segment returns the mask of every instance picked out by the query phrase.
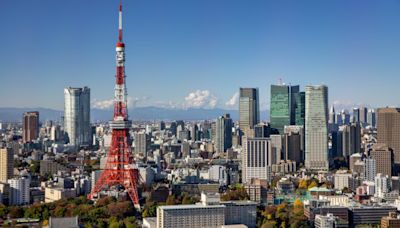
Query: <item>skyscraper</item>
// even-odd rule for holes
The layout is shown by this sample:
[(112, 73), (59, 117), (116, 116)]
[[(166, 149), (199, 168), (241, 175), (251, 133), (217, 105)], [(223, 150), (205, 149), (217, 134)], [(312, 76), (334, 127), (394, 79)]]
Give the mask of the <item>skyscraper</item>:
[(251, 129), (258, 123), (259, 123), (260, 118), (259, 101), (259, 95), (258, 88), (240, 88), (239, 109), (239, 128), (243, 131), (250, 128)]
[(264, 179), (269, 181), (271, 177), (271, 167), (272, 165), (271, 160), (272, 152), (270, 140), (269, 138), (250, 138), (244, 137), (243, 142), (242, 170), (242, 183), (249, 183), (252, 178)]
[(216, 139), (215, 143), (216, 151), (219, 152), (225, 152), (227, 149), (232, 147), (232, 126), (233, 128), (232, 120), (229, 114), (225, 114), (225, 115), (219, 117), (216, 122)]
[(378, 143), (385, 143), (388, 147), (393, 149), (394, 155), (394, 162), (400, 165), (400, 108), (379, 108), (378, 111), (377, 134)]
[(328, 116), (328, 88), (323, 85), (321, 86), (307, 86), (305, 90), (306, 99), (305, 130), (305, 164), (307, 169), (314, 170), (328, 170), (329, 166), (328, 157), (328, 132), (327, 128)]
[(271, 85), (271, 91), (270, 114), (270, 119), (271, 127), (277, 129), (281, 135), (283, 134), (284, 126), (287, 125), (291, 125), (295, 124), (296, 118), (296, 99), (299, 99), (299, 86), (279, 85)]
[(13, 152), (12, 148), (0, 148), (0, 182), (7, 182), (7, 180), (13, 177), (13, 168), (14, 170), (13, 161)]
[(145, 131), (140, 131), (142, 132), (135, 132), (134, 135), (135, 149), (135, 153), (139, 153), (143, 155), (145, 157), (147, 157), (147, 154), (150, 149), (151, 144), (151, 140), (149, 136)]
[(345, 158), (346, 157), (350, 156), (355, 153), (359, 153), (361, 150), (361, 130), (360, 125), (357, 121), (357, 123), (353, 123), (349, 125), (344, 125), (340, 126), (339, 131), (341, 132), (342, 140), (342, 154)]
[(376, 173), (380, 173), (384, 175), (391, 176), (392, 176), (393, 156), (392, 150), (389, 148), (384, 144), (377, 143), (372, 146), (372, 150), (370, 151), (370, 155), (376, 162)]
[(364, 125), (367, 123), (367, 114), (369, 110), (366, 107), (362, 106), (360, 108), (360, 122), (363, 126)]
[(367, 123), (372, 127), (376, 127), (376, 114), (374, 109), (369, 109), (367, 115)]
[(25, 112), (23, 115), (23, 143), (30, 142), (37, 139), (39, 135), (39, 112), (35, 111), (33, 112)]
[(78, 146), (91, 144), (91, 138), (90, 115), (90, 89), (87, 87), (79, 88), (75, 88), (69, 87), (64, 89), (65, 100), (64, 117), (64, 129), (68, 136), (69, 142), (72, 145)]
[(336, 122), (336, 115), (334, 106), (332, 105), (330, 109), (329, 114), (328, 123), (331, 124), (335, 124)]
[(295, 121), (295, 125), (302, 126), (306, 125), (305, 124), (305, 92), (298, 92), (296, 96), (296, 109), (295, 114), (296, 112)]
[(286, 160), (295, 161), (297, 164), (304, 163), (303, 157), (304, 149), (304, 130), (303, 126), (299, 125), (293, 125), (289, 126), (285, 126), (284, 131), (284, 150), (285, 150), (284, 154), (284, 159)]
[(10, 179), (7, 181), (10, 186), (10, 196), (11, 196), (9, 200), (10, 205), (25, 205), (30, 203), (30, 192), (29, 188), (30, 184), (30, 179), (29, 179), (25, 177), (17, 177), (19, 178), (14, 178)]
[(353, 108), (353, 117), (352, 122), (356, 123), (360, 123), (360, 109), (358, 108)]

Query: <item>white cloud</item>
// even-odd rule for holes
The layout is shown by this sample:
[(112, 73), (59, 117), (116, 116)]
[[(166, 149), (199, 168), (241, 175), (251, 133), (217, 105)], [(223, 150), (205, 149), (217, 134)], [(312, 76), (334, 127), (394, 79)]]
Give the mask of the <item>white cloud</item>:
[[(114, 99), (99, 100), (95, 99), (91, 102), (92, 104), (92, 108), (101, 109), (103, 110), (110, 109), (113, 107), (114, 103)], [(128, 108), (132, 108), (137, 106), (138, 103), (147, 101), (151, 98), (145, 96), (143, 97), (138, 98), (136, 97), (130, 97), (128, 96), (127, 100), (128, 104)]]
[(183, 108), (215, 108), (218, 102), (218, 101), (217, 97), (212, 94), (209, 90), (196, 90), (196, 91), (189, 93), (184, 99)]
[(225, 104), (226, 106), (231, 107), (236, 106), (238, 105), (239, 97), (239, 92), (236, 92)]
[(100, 100), (94, 99), (92, 102), (92, 108), (101, 109), (103, 110), (112, 108), (114, 103), (114, 100), (112, 99), (104, 100)]

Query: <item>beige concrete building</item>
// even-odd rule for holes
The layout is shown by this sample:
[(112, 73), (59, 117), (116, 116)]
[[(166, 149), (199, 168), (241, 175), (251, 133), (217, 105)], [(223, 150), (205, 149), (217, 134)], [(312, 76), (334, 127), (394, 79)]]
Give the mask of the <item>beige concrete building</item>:
[(0, 148), (0, 182), (7, 182), (7, 180), (13, 177), (13, 150), (10, 148)]
[(72, 197), (76, 197), (76, 189), (66, 189), (55, 187), (46, 187), (45, 190), (45, 202), (47, 203), (54, 202), (58, 200), (72, 198)]
[(381, 173), (381, 174), (390, 176), (392, 175), (393, 159), (393, 153), (391, 149), (384, 144), (380, 143), (376, 143), (378, 144), (374, 144), (370, 153), (370, 155), (376, 162), (376, 173)]

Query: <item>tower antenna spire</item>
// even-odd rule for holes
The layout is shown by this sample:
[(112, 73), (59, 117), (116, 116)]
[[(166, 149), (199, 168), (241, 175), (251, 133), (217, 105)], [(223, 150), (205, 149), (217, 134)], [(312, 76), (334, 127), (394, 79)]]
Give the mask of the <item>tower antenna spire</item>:
[(119, 9), (119, 42), (122, 42), (123, 35), (122, 20), (122, 0), (120, 0)]

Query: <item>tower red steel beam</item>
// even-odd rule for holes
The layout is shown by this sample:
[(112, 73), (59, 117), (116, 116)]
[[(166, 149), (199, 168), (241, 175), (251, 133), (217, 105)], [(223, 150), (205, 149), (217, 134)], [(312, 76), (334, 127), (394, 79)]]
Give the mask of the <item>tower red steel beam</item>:
[(138, 170), (133, 159), (133, 155), (131, 149), (129, 130), (132, 124), (128, 118), (127, 105), (127, 92), (125, 80), (125, 45), (122, 39), (122, 0), (119, 7), (119, 32), (118, 41), (116, 45), (116, 77), (115, 86), (114, 111), (113, 120), (109, 122), (112, 130), (112, 139), (110, 148), (107, 155), (107, 161), (105, 168), (88, 197), (88, 199), (93, 199), (99, 196), (100, 191), (109, 189), (113, 186), (123, 186), (131, 199), (135, 207), (140, 207), (137, 189), (139, 182)]

